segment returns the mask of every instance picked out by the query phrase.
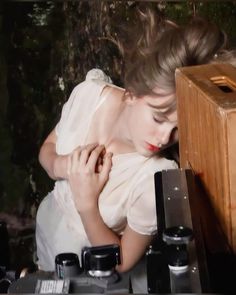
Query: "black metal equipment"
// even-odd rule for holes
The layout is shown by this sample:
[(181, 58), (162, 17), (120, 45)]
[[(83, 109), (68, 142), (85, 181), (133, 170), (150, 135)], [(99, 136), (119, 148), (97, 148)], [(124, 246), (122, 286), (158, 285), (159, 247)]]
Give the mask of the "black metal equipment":
[(122, 294), (129, 293), (129, 275), (121, 275), (116, 272), (115, 268), (120, 262), (120, 249), (118, 245), (103, 245), (105, 246), (93, 247), (85, 247), (82, 252), (81, 258), (82, 262), (82, 268), (76, 253), (61, 253), (56, 256), (55, 261), (55, 272), (36, 272), (28, 275), (12, 283), (9, 288), (8, 293), (61, 293), (65, 294), (70, 293), (120, 293)]
[(84, 247), (82, 251), (82, 262), (83, 270), (91, 276), (94, 277), (109, 277), (115, 274), (116, 273), (115, 268), (115, 267), (121, 263), (120, 258), (120, 249), (118, 245), (104, 245), (106, 246), (88, 247)]
[[(163, 293), (186, 294), (219, 293), (224, 294), (229, 293), (236, 294), (236, 287), (234, 283), (236, 276), (235, 257), (226, 243), (222, 232), (215, 216), (205, 197), (198, 179), (190, 169), (172, 169), (155, 173), (156, 206), (158, 229), (154, 241), (146, 253), (147, 269), (148, 293), (159, 294)], [(8, 294), (19, 293), (113, 293), (119, 294), (130, 293), (129, 273), (125, 274), (118, 274), (115, 269), (116, 265), (120, 264), (120, 250), (118, 245), (106, 245), (98, 247), (85, 247), (82, 252), (81, 259), (82, 265), (80, 265), (79, 259), (75, 253), (60, 253), (55, 259), (55, 272), (43, 272), (37, 271), (12, 282), (7, 279), (6, 272), (0, 273), (0, 279), (2, 279), (2, 290), (8, 289)]]
[(148, 293), (236, 293), (236, 287), (234, 283), (236, 275), (236, 265), (235, 256), (227, 243), (223, 232), (198, 178), (191, 169), (172, 169), (155, 173), (156, 208), (158, 225), (158, 231), (154, 241), (146, 253), (147, 263)]

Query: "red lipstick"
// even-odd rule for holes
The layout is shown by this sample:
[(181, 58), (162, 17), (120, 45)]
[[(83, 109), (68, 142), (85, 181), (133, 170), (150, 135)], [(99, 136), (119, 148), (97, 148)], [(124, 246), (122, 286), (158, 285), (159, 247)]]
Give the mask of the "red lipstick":
[(157, 152), (161, 149), (157, 146), (155, 146), (151, 144), (147, 143), (147, 149), (150, 151), (155, 152)]

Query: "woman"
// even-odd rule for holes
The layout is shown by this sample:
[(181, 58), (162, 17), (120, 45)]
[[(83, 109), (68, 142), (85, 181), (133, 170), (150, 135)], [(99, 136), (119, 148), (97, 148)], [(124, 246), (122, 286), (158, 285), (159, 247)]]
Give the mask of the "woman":
[(144, 254), (157, 229), (153, 174), (159, 170), (177, 168), (176, 163), (163, 157), (162, 152), (177, 140), (177, 119), (175, 89), (175, 70), (179, 67), (212, 62), (225, 46), (226, 40), (225, 34), (214, 25), (200, 19), (194, 19), (185, 27), (180, 27), (163, 19), (152, 10), (139, 10), (143, 30), (137, 25), (139, 33), (133, 33), (133, 38), (126, 42), (129, 46), (121, 48), (126, 62), (124, 89), (100, 80), (87, 80), (76, 86), (63, 108), (61, 118), (55, 129), (47, 137), (40, 150), (39, 161), (50, 177), (56, 181), (54, 189), (42, 202), (38, 210), (36, 231), (38, 262), (40, 269), (53, 271), (55, 255), (62, 252), (74, 252), (80, 255), (82, 247), (92, 245), (119, 244), (121, 249), (121, 263), (116, 270), (123, 272), (132, 269)]

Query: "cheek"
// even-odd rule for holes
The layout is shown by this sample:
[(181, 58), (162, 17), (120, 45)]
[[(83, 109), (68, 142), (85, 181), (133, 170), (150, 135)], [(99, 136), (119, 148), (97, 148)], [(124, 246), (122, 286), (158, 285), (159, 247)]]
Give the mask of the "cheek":
[(132, 129), (136, 136), (147, 136), (152, 137), (150, 136), (155, 136), (157, 124), (156, 123), (153, 119), (152, 113), (150, 111), (140, 100), (137, 105), (135, 105), (129, 118), (130, 122), (131, 129)]
[(151, 116), (151, 119), (150, 116), (147, 114), (146, 116), (142, 116), (142, 118), (140, 115), (140, 120), (138, 124), (136, 125), (139, 125), (140, 131), (141, 129), (143, 134), (144, 133), (147, 135), (151, 135), (155, 134), (156, 125)]
[(156, 122), (155, 124), (152, 128), (152, 133), (150, 135), (153, 137), (158, 138), (160, 133), (160, 129), (158, 125), (157, 124)]
[(140, 130), (140, 131), (144, 129), (144, 128), (147, 124), (147, 120), (145, 112), (143, 112), (143, 110), (142, 106), (136, 105), (135, 105), (132, 110), (132, 112), (130, 112), (129, 117), (130, 125), (133, 130)]
[(152, 115), (149, 119), (147, 125), (148, 123), (148, 130), (150, 134), (154, 135), (158, 134), (160, 129), (160, 125), (156, 122), (154, 121)]
[(144, 114), (143, 113), (142, 119), (142, 123), (141, 121), (140, 127), (147, 136), (151, 137), (156, 136), (157, 133), (159, 129), (158, 125), (153, 119), (153, 115), (148, 112)]

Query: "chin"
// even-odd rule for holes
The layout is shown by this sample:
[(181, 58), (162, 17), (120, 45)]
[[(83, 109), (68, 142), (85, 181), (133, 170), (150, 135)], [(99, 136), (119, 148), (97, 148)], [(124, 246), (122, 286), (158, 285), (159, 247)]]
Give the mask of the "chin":
[(138, 149), (137, 148), (137, 152), (141, 155), (147, 158), (149, 158), (153, 156), (154, 155), (153, 152), (149, 151), (145, 149), (140, 149), (142, 148)]

